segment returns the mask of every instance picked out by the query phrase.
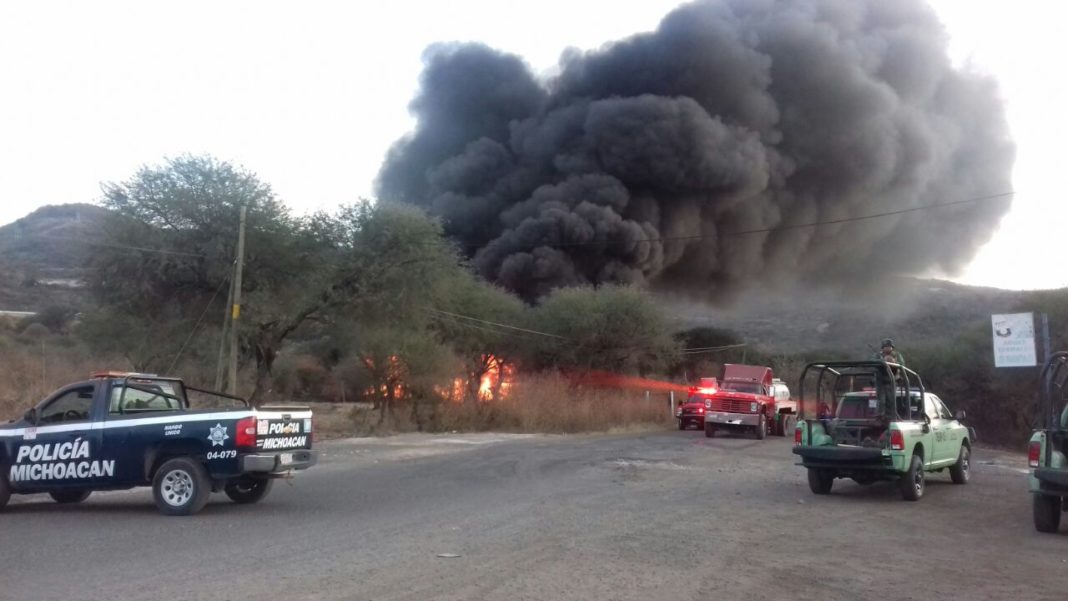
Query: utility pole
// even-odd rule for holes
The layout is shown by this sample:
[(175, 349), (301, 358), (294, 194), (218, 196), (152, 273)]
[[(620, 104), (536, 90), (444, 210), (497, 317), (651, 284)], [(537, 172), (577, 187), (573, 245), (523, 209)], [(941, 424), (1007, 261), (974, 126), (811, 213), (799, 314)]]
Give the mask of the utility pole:
[(232, 313), (233, 297), (234, 292), (233, 287), (233, 265), (229, 279), (229, 290), (227, 300), (224, 307), (224, 320), (220, 336), (215, 383), (213, 390), (222, 391), (225, 380), (227, 363), (226, 352), (229, 335), (230, 319)]
[(244, 259), (245, 230), (247, 206), (241, 206), (238, 238), (237, 255), (232, 290), (229, 338), (230, 342), (230, 348), (229, 369), (227, 387), (227, 392), (232, 395), (237, 395), (238, 340), (238, 333), (241, 308), (241, 294)]

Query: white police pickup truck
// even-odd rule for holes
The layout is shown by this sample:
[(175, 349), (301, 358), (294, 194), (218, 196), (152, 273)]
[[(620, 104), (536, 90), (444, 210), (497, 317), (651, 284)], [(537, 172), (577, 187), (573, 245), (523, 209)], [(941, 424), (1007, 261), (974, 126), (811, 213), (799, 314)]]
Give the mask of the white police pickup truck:
[[(212, 492), (222, 491), (236, 503), (255, 503), (266, 496), (274, 479), (315, 465), (318, 456), (312, 449), (312, 413), (308, 408), (274, 406), (255, 409), (242, 399), (187, 386), (179, 379), (148, 375), (107, 372), (92, 375), (91, 379), (61, 388), (16, 421), (0, 426), (0, 510), (13, 494), (47, 493), (58, 503), (79, 503), (95, 491), (151, 486), (158, 509), (166, 515), (190, 515), (202, 510)], [(241, 404), (237, 408), (190, 409), (190, 392)]]

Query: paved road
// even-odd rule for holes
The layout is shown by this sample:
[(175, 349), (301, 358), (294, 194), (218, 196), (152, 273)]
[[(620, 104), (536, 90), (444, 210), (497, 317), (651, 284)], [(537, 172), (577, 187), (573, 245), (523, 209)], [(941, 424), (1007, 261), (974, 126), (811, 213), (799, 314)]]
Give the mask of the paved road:
[(323, 465), (276, 489), (260, 506), (236, 506), (219, 495), (198, 517), (168, 519), (157, 514), (147, 490), (98, 494), (79, 506), (57, 506), (41, 496), (18, 499), (0, 518), (0, 600), (190, 600), (283, 599), (287, 600), (570, 599), (820, 599), (1061, 599), (1068, 584), (1068, 535), (1035, 534), (1020, 459), (987, 451), (976, 452), (973, 484), (960, 487), (938, 474), (920, 503), (903, 503), (889, 484), (864, 487), (839, 481), (831, 497), (812, 496), (785, 440), (705, 439), (698, 431), (578, 437), (420, 436), (327, 443)]

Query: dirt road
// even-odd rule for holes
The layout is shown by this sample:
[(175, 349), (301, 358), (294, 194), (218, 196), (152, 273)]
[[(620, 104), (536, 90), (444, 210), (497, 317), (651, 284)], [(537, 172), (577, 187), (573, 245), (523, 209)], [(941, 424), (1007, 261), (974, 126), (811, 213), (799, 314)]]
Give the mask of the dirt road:
[(1063, 599), (1068, 585), (1068, 533), (1041, 536), (1032, 529), (1023, 462), (1017, 457), (978, 449), (971, 485), (952, 486), (947, 475), (933, 475), (923, 501), (904, 503), (891, 485), (860, 486), (840, 480), (829, 498), (811, 495), (786, 439), (705, 438), (697, 431), (641, 435), (567, 437), (472, 435), (327, 442), (322, 465), (277, 488), (260, 506), (236, 506), (218, 495), (202, 514), (189, 519), (158, 516), (147, 490), (96, 494), (81, 506), (57, 506), (44, 497), (18, 498), (0, 518), (0, 600), (154, 599), (181, 600), (273, 599), (386, 600), (469, 599), (506, 600), (835, 599)]

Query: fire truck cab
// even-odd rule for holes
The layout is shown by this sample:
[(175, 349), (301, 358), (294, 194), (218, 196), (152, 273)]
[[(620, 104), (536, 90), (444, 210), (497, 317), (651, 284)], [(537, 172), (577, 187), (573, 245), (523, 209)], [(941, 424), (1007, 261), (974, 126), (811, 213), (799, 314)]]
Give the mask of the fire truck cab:
[(794, 405), (789, 399), (789, 390), (783, 382), (774, 378), (772, 368), (765, 366), (726, 364), (717, 391), (705, 400), (704, 422), (705, 436), (711, 438), (719, 430), (753, 432), (757, 439), (764, 439), (770, 432), (783, 436), (793, 428), (795, 416)]

